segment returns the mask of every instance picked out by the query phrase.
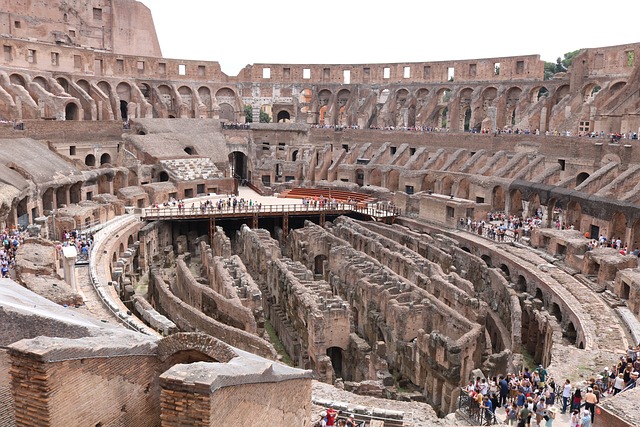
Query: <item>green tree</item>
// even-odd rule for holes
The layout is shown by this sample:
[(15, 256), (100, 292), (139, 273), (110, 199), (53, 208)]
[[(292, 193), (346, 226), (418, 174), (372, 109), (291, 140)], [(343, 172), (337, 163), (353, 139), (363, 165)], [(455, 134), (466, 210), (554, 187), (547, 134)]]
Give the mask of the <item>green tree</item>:
[(245, 118), (245, 122), (248, 123), (252, 123), (253, 121), (253, 119), (252, 106), (248, 105), (245, 105), (244, 110)]
[(271, 121), (271, 117), (265, 112), (261, 110), (259, 119), (260, 123), (270, 123)]
[(556, 71), (556, 64), (552, 62), (545, 62), (544, 65), (544, 80), (549, 80), (552, 78)]
[[(245, 105), (244, 110), (245, 118), (245, 122), (248, 123), (253, 123), (253, 109), (251, 105)], [(265, 112), (261, 110), (260, 112), (259, 119), (259, 123), (270, 123), (271, 121), (271, 117)]]

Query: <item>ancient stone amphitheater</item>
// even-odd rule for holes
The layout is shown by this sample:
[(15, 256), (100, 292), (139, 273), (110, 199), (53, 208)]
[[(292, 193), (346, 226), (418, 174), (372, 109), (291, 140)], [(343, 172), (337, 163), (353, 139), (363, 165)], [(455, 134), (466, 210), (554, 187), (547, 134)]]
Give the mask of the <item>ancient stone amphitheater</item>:
[[(471, 421), (443, 416), (457, 411), (461, 387), (480, 371), (488, 377), (541, 363), (559, 379), (585, 380), (640, 342), (640, 273), (637, 254), (640, 238), (640, 65), (640, 44), (583, 49), (567, 71), (544, 80), (544, 64), (537, 55), (421, 63), (327, 65), (253, 64), (228, 77), (216, 62), (163, 59), (148, 8), (134, 0), (22, 2), (1, 0), (0, 129), (0, 225), (24, 236), (8, 279), (1, 279), (0, 426), (210, 426), (313, 425), (322, 406), (332, 403), (370, 425), (464, 425)], [(638, 413), (626, 406), (639, 396), (637, 390), (606, 401), (596, 424), (637, 425)], [(59, 247), (69, 232), (94, 243), (86, 260), (71, 246)], [(537, 222), (500, 237), (509, 217)], [(601, 236), (620, 242), (620, 248), (587, 246)], [(267, 114), (274, 123), (245, 123), (248, 111), (255, 118)], [(486, 232), (495, 225), (497, 238)]]

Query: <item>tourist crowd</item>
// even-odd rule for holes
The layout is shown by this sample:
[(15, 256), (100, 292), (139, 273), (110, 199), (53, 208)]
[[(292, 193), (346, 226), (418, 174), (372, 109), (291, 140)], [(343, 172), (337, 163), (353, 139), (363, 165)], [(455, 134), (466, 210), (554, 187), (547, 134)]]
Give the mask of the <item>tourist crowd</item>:
[(499, 212), (489, 212), (486, 219), (479, 221), (473, 220), (470, 218), (460, 218), (458, 227), (492, 240), (500, 242), (511, 241), (518, 241), (521, 237), (530, 236), (532, 228), (542, 228), (542, 212), (538, 211), (535, 216), (525, 218), (513, 215), (509, 215)]
[(0, 242), (2, 242), (2, 246), (0, 248), (0, 270), (2, 278), (8, 278), (10, 275), (10, 270), (15, 267), (16, 253), (20, 245), (23, 243), (24, 237), (19, 229), (11, 229), (5, 228), (0, 234)]
[(56, 247), (61, 255), (63, 247), (75, 246), (78, 256), (77, 261), (88, 261), (91, 248), (93, 245), (93, 235), (89, 233), (82, 234), (79, 230), (74, 230), (68, 231), (63, 229), (62, 242)]
[(464, 390), (473, 403), (471, 407), (471, 415), (475, 415), (489, 424), (494, 424), (496, 420), (495, 415), (496, 409), (502, 406), (505, 410), (506, 423), (520, 427), (533, 427), (532, 420), (535, 420), (537, 426), (551, 427), (557, 411), (563, 414), (570, 413), (570, 427), (591, 427), (596, 414), (596, 405), (609, 396), (615, 395), (636, 387), (640, 387), (639, 373), (640, 369), (640, 343), (637, 347), (629, 346), (626, 355), (621, 356), (616, 364), (591, 377), (580, 386), (576, 386), (568, 379), (559, 385), (541, 364), (533, 372), (526, 368), (517, 374), (510, 373), (489, 379), (478, 377), (468, 383)]

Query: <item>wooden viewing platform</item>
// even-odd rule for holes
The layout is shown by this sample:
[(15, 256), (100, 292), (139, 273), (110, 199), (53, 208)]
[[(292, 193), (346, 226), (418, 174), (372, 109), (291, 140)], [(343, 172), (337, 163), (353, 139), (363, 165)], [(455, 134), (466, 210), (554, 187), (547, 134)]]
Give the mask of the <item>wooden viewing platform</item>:
[(140, 218), (145, 221), (156, 221), (209, 220), (212, 233), (215, 228), (215, 221), (229, 219), (250, 219), (251, 228), (258, 228), (258, 222), (259, 218), (281, 217), (283, 222), (283, 229), (286, 236), (288, 232), (288, 218), (292, 216), (299, 217), (319, 217), (319, 224), (323, 226), (327, 215), (334, 216), (358, 214), (368, 217), (374, 221), (392, 224), (401, 211), (397, 207), (382, 204), (342, 203), (328, 203), (324, 206), (313, 206), (309, 204), (292, 204), (272, 205), (233, 207), (224, 207), (220, 209), (214, 206), (206, 209), (196, 208), (161, 207), (157, 208), (153, 207), (141, 209)]

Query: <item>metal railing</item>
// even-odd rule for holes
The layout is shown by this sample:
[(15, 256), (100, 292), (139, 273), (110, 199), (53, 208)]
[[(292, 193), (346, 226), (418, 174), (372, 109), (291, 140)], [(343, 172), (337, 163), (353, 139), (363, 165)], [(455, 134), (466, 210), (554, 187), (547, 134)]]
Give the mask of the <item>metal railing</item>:
[(461, 389), (460, 395), (458, 401), (458, 410), (468, 417), (468, 419), (476, 425), (493, 425), (498, 423), (495, 413), (486, 408), (481, 406), (476, 400), (471, 397), (465, 389)]
[(258, 215), (275, 214), (312, 214), (316, 213), (333, 214), (339, 214), (353, 212), (379, 218), (390, 217), (401, 215), (400, 209), (392, 206), (376, 205), (368, 205), (364, 206), (356, 204), (340, 203), (327, 203), (321, 206), (314, 206), (310, 204), (257, 205), (229, 206), (218, 207), (214, 206), (190, 207), (156, 207), (142, 209), (141, 215), (142, 219), (173, 219), (218, 218)]

